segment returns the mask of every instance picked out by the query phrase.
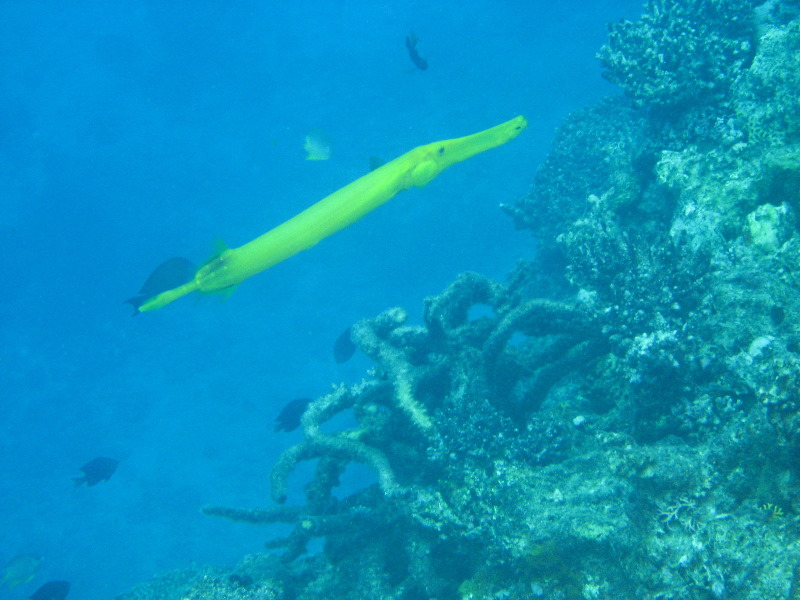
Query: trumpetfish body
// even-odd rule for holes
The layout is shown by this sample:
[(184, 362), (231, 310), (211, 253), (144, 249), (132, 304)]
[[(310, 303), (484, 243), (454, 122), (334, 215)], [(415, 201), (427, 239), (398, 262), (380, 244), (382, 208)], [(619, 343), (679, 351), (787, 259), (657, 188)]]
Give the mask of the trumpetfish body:
[(193, 291), (214, 292), (231, 288), (246, 279), (269, 268), (303, 250), (310, 248), (323, 239), (354, 223), (404, 190), (426, 185), (445, 169), (482, 152), (506, 143), (516, 137), (528, 124), (522, 115), (501, 124), (471, 135), (432, 143), (418, 147), (379, 167), (326, 197), (297, 215), (243, 246), (225, 250), (198, 269), (193, 279), (182, 285), (156, 295), (139, 305), (140, 312), (151, 311), (162, 307)]

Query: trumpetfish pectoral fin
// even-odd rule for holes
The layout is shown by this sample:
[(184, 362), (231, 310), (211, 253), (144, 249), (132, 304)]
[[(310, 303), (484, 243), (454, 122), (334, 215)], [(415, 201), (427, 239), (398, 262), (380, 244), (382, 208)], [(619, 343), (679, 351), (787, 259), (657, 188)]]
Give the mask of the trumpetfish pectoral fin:
[(491, 128), (468, 136), (436, 142), (418, 147), (377, 168), (316, 203), (299, 214), (243, 246), (232, 249), (225, 249), (197, 270), (192, 280), (172, 289), (161, 292), (141, 304), (138, 311), (144, 312), (160, 308), (193, 291), (212, 292), (231, 289), (242, 281), (269, 268), (301, 251), (309, 248), (330, 235), (354, 223), (405, 189), (426, 185), (445, 169), (477, 154), (506, 143), (519, 135), (528, 124), (522, 115)]

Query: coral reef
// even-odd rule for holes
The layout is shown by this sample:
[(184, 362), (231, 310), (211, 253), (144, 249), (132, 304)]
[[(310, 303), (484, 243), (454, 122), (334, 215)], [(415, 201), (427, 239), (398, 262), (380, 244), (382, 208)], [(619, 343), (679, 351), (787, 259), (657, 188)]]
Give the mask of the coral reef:
[(756, 0), (649, 0), (641, 20), (636, 22), (623, 21), (610, 27), (609, 42), (600, 50), (599, 57), (606, 70), (603, 76), (622, 87), (638, 106), (681, 107), (723, 99), (734, 77), (749, 65), (755, 51), (756, 32), (753, 9), (760, 3)]
[[(395, 308), (354, 325), (351, 338), (376, 364), (365, 381), (337, 387), (311, 403), (302, 420), (304, 439), (277, 460), (271, 480), (274, 508), (206, 507), (205, 513), (255, 524), (285, 523), (291, 532), (266, 544), (281, 554), (252, 557), (232, 573), (184, 578), (179, 598), (323, 598), (423, 600), (544, 599), (744, 600), (796, 598), (800, 591), (800, 338), (800, 231), (800, 150), (797, 91), (800, 87), (800, 20), (796, 2), (771, 2), (756, 10), (745, 0), (652, 0), (641, 23), (615, 25), (602, 59), (631, 98), (613, 98), (570, 116), (556, 137), (554, 150), (538, 172), (529, 196), (504, 209), (536, 236), (542, 250), (530, 262), (520, 263), (504, 284), (465, 272), (439, 295), (426, 299), (422, 325), (408, 325), (405, 311)], [(350, 463), (364, 463), (374, 474), (374, 484), (338, 498), (339, 479)], [(287, 503), (287, 479), (301, 460), (317, 462), (303, 502)], [(678, 120), (650, 109), (691, 103)], [(352, 424), (336, 430), (330, 420), (347, 413)]]

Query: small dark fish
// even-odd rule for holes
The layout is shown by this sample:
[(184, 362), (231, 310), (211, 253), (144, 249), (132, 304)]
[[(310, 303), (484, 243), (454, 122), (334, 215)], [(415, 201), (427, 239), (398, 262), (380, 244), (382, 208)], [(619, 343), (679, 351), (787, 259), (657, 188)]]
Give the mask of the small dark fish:
[(101, 481), (108, 481), (115, 471), (119, 463), (117, 460), (105, 457), (98, 457), (88, 462), (79, 469), (85, 474), (81, 477), (73, 478), (76, 486), (79, 486), (85, 482), (88, 486), (93, 486)]
[(299, 398), (293, 400), (286, 404), (275, 419), (275, 431), (282, 431), (289, 432), (297, 429), (300, 425), (302, 416), (310, 403), (312, 402), (312, 398)]
[(338, 336), (334, 343), (333, 350), (334, 361), (339, 364), (347, 362), (354, 354), (357, 348), (351, 339), (351, 332), (352, 328), (350, 326)]
[(163, 262), (154, 269), (141, 288), (138, 295), (123, 302), (133, 306), (134, 310), (133, 315), (139, 314), (139, 307), (149, 299), (163, 292), (180, 286), (190, 281), (194, 278), (197, 269), (195, 265), (185, 258), (173, 257)]
[(29, 600), (64, 600), (68, 594), (70, 589), (70, 583), (65, 581), (50, 581), (39, 587), (29, 598)]
[(409, 57), (413, 64), (420, 70), (426, 70), (428, 67), (428, 63), (418, 52), (416, 48), (418, 42), (418, 38), (414, 33), (410, 33), (405, 39), (405, 44), (408, 51)]

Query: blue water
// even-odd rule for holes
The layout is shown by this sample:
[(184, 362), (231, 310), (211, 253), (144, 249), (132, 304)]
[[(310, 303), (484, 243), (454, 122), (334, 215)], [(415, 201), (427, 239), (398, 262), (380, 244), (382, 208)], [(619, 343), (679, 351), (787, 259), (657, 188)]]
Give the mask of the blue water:
[[(299, 439), (299, 433), (274, 434), (271, 420), (287, 400), (326, 393), (331, 383), (358, 381), (370, 364), (362, 355), (337, 366), (330, 355), (334, 338), (352, 322), (400, 304), (418, 322), (423, 297), (439, 292), (461, 271), (474, 270), (499, 279), (536, 247), (529, 234), (517, 232), (498, 206), (524, 195), (562, 117), (615, 91), (601, 79), (595, 54), (606, 38), (606, 22), (640, 14), (640, 0), (532, 1), (394, 2), (41, 2), (6, 0), (0, 4), (0, 246), (3, 258), (0, 301), (0, 566), (17, 553), (42, 554), (46, 559), (38, 578), (0, 598), (22, 598), (50, 578), (72, 581), (71, 598), (105, 599), (160, 571), (193, 563), (233, 564), (246, 553), (259, 551), (270, 532), (201, 516), (197, 509), (208, 503), (244, 506), (269, 506), (268, 471), (278, 453)], [(244, 284), (223, 304), (215, 298), (184, 299), (162, 310), (133, 318), (121, 301), (135, 294), (153, 267), (176, 254), (200, 263), (211, 255), (217, 237), (237, 247), (366, 172), (370, 155), (390, 159), (417, 145), (481, 130), (523, 113), (531, 125), (516, 141), (451, 168), (426, 188), (407, 192), (350, 228)], [(122, 461), (110, 482), (76, 489), (71, 481), (83, 463), (103, 454)], [(302, 147), (306, 132), (321, 128), (333, 142), (333, 158), (324, 162), (305, 162)], [(406, 54), (404, 36), (413, 31), (430, 69), (417, 71)]]

